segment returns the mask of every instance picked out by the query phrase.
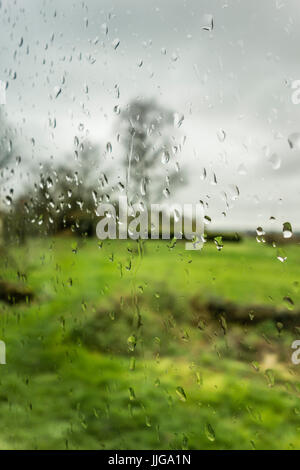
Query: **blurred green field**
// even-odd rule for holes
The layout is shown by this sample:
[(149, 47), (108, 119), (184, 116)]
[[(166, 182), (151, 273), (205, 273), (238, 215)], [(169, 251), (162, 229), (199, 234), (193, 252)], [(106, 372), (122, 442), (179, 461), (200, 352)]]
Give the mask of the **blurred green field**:
[[(160, 241), (134, 242), (108, 241), (101, 244), (95, 239), (79, 240), (79, 238), (32, 239), (21, 247), (7, 247), (1, 254), (0, 278), (23, 283), (33, 289), (36, 297), (32, 303), (12, 305), (0, 302), (0, 337), (7, 345), (7, 365), (0, 366), (0, 449), (277, 449), (300, 448), (300, 391), (299, 368), (291, 363), (291, 342), (299, 337), (295, 328), (278, 329), (271, 320), (251, 324), (251, 315), (256, 315), (254, 307), (264, 305), (297, 315), (300, 308), (299, 271), (300, 251), (298, 245), (287, 245), (284, 249), (287, 259), (283, 263), (277, 260), (277, 249), (249, 240), (239, 243), (226, 243), (220, 252), (213, 243), (207, 244), (201, 252), (184, 251), (184, 244)], [(201, 314), (193, 306), (195, 297), (200, 305), (210, 300), (230, 301), (249, 310), (249, 314), (239, 323), (223, 323), (216, 318), (201, 320)]]

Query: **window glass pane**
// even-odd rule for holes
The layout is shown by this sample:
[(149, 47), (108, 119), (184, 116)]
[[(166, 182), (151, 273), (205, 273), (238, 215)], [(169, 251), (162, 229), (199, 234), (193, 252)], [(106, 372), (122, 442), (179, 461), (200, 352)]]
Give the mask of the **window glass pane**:
[(300, 73), (298, 64), (299, 4), (296, 0), (243, 1), (235, 0), (159, 0), (152, 2), (113, 0), (108, 1), (1, 0), (0, 7), (0, 379), (1, 449), (278, 449), (299, 448), (300, 293), (299, 252)]

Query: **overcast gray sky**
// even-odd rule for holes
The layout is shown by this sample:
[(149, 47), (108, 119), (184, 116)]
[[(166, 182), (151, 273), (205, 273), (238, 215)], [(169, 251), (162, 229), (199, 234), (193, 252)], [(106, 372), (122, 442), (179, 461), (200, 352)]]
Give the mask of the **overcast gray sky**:
[[(300, 229), (299, 195), (300, 191), (300, 150), (289, 148), (288, 135), (300, 131), (300, 106), (291, 102), (291, 83), (300, 78), (299, 46), (300, 42), (300, 2), (295, 0), (159, 0), (152, 2), (137, 0), (88, 0), (84, 2), (67, 0), (2, 0), (0, 12), (0, 80), (8, 83), (6, 105), (2, 107), (8, 118), (18, 129), (22, 158), (37, 163), (52, 156), (58, 160), (74, 148), (74, 135), (83, 135), (105, 147), (109, 140), (112, 144), (111, 164), (118, 175), (122, 148), (117, 145), (114, 108), (117, 104), (122, 109), (135, 96), (150, 98), (184, 116), (180, 131), (186, 138), (181, 154), (168, 163), (173, 165), (177, 159), (188, 175), (188, 185), (170, 196), (179, 202), (192, 204), (204, 199), (208, 204), (206, 212), (212, 219), (212, 227), (245, 228), (253, 230), (259, 226), (281, 230), (283, 222), (289, 221), (295, 229)], [(202, 28), (208, 23), (206, 15), (213, 15), (213, 31)], [(49, 125), (49, 118), (56, 121), (56, 127)], [(207, 173), (206, 180), (201, 179), (204, 167)], [(271, 216), (277, 218), (271, 226), (269, 221)], [(116, 84), (120, 92), (119, 99), (116, 94)], [(55, 98), (58, 87), (62, 92)], [(217, 184), (212, 184), (215, 173)], [(121, 43), (114, 49), (117, 39)]]

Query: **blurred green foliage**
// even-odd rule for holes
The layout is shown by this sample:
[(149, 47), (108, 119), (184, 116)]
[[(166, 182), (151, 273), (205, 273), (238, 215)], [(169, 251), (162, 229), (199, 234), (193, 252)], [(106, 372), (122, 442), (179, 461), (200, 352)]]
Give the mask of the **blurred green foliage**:
[[(220, 252), (214, 243), (207, 243), (202, 251), (189, 252), (184, 250), (184, 244), (158, 241), (134, 242), (109, 241), (102, 243), (94, 239), (54, 238), (35, 239), (20, 247), (8, 247), (1, 253), (1, 277), (14, 282), (22, 282), (36, 293), (32, 303), (12, 305), (1, 303), (0, 338), (7, 343), (7, 365), (0, 367), (0, 448), (5, 449), (270, 449), (299, 448), (300, 412), (299, 401), (300, 385), (298, 368), (291, 363), (291, 343), (297, 336), (297, 329), (284, 327), (279, 331), (272, 319), (254, 324), (251, 319), (256, 315), (255, 306), (267, 306), (297, 315), (300, 307), (299, 280), (299, 247), (293, 244), (285, 248), (287, 259), (284, 264), (277, 260), (277, 249), (248, 240), (240, 243), (226, 243)], [(244, 308), (245, 316), (240, 322), (231, 322), (228, 318), (208, 316), (204, 305), (212, 299), (230, 301)], [(293, 300), (293, 309), (283, 300), (287, 295)], [(201, 309), (195, 308), (195, 297)]]

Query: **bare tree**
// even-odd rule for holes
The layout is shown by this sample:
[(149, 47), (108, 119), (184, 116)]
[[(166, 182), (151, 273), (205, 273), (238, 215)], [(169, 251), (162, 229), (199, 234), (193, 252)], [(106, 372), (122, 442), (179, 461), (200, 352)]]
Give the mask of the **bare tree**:
[(121, 133), (121, 140), (125, 146), (126, 152), (123, 160), (123, 164), (126, 170), (126, 179), (127, 195), (130, 201), (137, 200), (143, 200), (147, 205), (151, 202), (157, 202), (165, 196), (167, 197), (171, 189), (175, 189), (178, 184), (183, 181), (182, 176), (175, 168), (175, 162), (173, 156), (177, 148), (175, 140), (171, 132), (173, 120), (173, 113), (169, 110), (164, 108), (153, 101), (143, 101), (135, 98), (121, 113), (118, 125)]
[(27, 186), (14, 204), (14, 221), (20, 221), (18, 229), (24, 233), (50, 235), (66, 229), (78, 234), (95, 235), (94, 227), (96, 220), (96, 209), (105, 194), (109, 193), (111, 189), (109, 183), (107, 173), (100, 172), (101, 160), (101, 155), (99, 147), (87, 142), (79, 149), (77, 161), (73, 163), (73, 155), (66, 155), (64, 162), (54, 165), (48, 162), (43, 165), (42, 170), (34, 177), (35, 182)]

